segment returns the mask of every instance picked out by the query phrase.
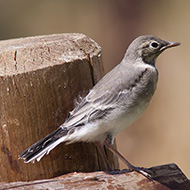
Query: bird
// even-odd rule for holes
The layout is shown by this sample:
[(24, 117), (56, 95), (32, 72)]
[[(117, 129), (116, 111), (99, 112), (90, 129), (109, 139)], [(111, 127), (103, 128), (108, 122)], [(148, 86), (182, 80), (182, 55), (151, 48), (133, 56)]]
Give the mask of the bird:
[(150, 173), (144, 168), (134, 166), (117, 151), (113, 144), (116, 135), (134, 122), (141, 116), (148, 106), (156, 90), (158, 78), (158, 71), (155, 64), (157, 57), (165, 50), (172, 47), (179, 46), (180, 42), (174, 42), (166, 41), (151, 35), (143, 35), (134, 39), (127, 49), (123, 59), (119, 64), (104, 76), (75, 107), (68, 115), (68, 116), (62, 125), (53, 132), (29, 147), (24, 152), (20, 154), (19, 158), (24, 160), (25, 163), (33, 162), (37, 159), (38, 163), (42, 157), (46, 155), (60, 143), (64, 143), (68, 144), (78, 142), (87, 142), (94, 143), (97, 147), (103, 159), (107, 171), (112, 170), (111, 166), (107, 157), (104, 147), (108, 148), (110, 150), (126, 164), (129, 170), (139, 172), (146, 176), (150, 176)]

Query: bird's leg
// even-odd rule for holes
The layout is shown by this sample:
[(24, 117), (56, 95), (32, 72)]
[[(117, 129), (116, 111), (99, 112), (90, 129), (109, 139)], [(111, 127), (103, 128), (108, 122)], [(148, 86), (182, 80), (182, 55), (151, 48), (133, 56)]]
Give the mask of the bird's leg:
[(105, 166), (107, 171), (112, 171), (112, 169), (106, 154), (105, 151), (103, 143), (99, 142), (95, 142), (96, 147), (97, 147), (99, 152), (100, 152), (101, 155)]
[(142, 174), (148, 178), (152, 177), (151, 176), (150, 174), (152, 174), (152, 171), (149, 170), (142, 167), (136, 167), (134, 166), (130, 163), (118, 152), (114, 146), (110, 144), (106, 139), (104, 142), (104, 145), (109, 149), (117, 156), (128, 166), (129, 170), (134, 171), (136, 171)]
[(128, 166), (128, 168), (133, 170), (134, 168), (134, 166), (127, 161), (115, 148), (116, 147), (112, 146), (109, 142), (108, 144), (108, 141), (105, 140), (104, 143), (105, 146), (109, 149), (118, 157)]

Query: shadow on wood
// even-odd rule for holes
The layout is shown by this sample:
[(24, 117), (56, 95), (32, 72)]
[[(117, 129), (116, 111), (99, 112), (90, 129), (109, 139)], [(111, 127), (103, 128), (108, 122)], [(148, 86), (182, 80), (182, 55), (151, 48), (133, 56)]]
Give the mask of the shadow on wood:
[(167, 165), (152, 167), (151, 169), (155, 174), (152, 179), (154, 180), (148, 179), (141, 174), (136, 172), (131, 172), (120, 174), (111, 174), (103, 172), (81, 173), (73, 173), (64, 175), (53, 179), (41, 180), (30, 182), (18, 182), (6, 184), (7, 183), (0, 183), (0, 189), (18, 189), (16, 190), (29, 189), (31, 190), (36, 189), (57, 189), (61, 190), (62, 189), (67, 190), (73, 189), (80, 190), (84, 189), (86, 190), (97, 189), (101, 190), (112, 189), (138, 190), (190, 190), (190, 182), (178, 167), (174, 164)]
[[(47, 135), (61, 125), (74, 106), (74, 100), (80, 95), (85, 95), (89, 90), (103, 75), (103, 69), (101, 55), (101, 47), (91, 39), (81, 34), (55, 34), (57, 35), (42, 36), (9, 40), (1, 41), (0, 44), (0, 136), (0, 181), (8, 182), (15, 181), (29, 181), (37, 179), (51, 178), (57, 176), (76, 171), (86, 172), (92, 171), (103, 170), (104, 168), (101, 160), (94, 145), (85, 143), (78, 143), (66, 146), (62, 144), (57, 147), (46, 156), (38, 163), (30, 164), (24, 164), (22, 160), (18, 160), (18, 155), (29, 146)], [(114, 167), (118, 167), (117, 160), (111, 154), (110, 161)]]

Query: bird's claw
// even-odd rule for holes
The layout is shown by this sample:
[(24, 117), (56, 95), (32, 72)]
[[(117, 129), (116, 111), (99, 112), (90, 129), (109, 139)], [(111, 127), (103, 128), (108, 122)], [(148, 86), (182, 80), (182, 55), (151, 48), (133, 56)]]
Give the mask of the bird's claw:
[(152, 177), (154, 174), (155, 173), (151, 170), (143, 167), (133, 167), (135, 166), (131, 167), (130, 166), (129, 171), (135, 171), (143, 175), (149, 179), (152, 179)]

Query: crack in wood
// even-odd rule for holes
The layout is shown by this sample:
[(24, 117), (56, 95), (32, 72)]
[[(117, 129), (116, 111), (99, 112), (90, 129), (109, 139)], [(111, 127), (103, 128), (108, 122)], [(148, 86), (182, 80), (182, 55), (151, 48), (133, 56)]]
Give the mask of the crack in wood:
[(14, 63), (15, 69), (16, 71), (17, 69), (17, 50), (16, 49), (14, 53), (14, 57), (15, 65)]

